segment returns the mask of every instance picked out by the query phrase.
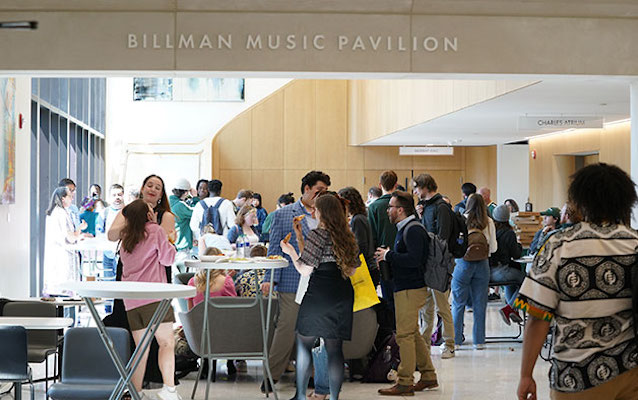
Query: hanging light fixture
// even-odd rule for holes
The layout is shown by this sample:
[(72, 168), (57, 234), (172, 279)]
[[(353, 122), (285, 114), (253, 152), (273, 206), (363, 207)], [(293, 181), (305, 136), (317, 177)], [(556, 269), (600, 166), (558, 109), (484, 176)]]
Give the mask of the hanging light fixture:
[(11, 21), (9, 22), (0, 22), (0, 29), (6, 29), (27, 30), (36, 30), (38, 27), (38, 21)]

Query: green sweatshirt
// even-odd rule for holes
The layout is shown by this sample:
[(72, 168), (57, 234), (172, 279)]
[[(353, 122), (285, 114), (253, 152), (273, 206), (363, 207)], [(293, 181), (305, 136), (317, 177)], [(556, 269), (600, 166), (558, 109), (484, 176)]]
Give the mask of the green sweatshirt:
[(175, 243), (177, 250), (191, 249), (193, 246), (193, 235), (190, 226), (190, 222), (193, 211), (185, 202), (180, 200), (176, 195), (170, 195), (169, 200), (172, 213), (175, 215), (175, 221), (177, 236), (176, 243)]
[(387, 214), (388, 205), (391, 198), (391, 194), (386, 194), (374, 201), (368, 208), (368, 219), (370, 224), (375, 245), (375, 247), (386, 246), (391, 249), (393, 248), (397, 233), (397, 229), (395, 225), (391, 223)]

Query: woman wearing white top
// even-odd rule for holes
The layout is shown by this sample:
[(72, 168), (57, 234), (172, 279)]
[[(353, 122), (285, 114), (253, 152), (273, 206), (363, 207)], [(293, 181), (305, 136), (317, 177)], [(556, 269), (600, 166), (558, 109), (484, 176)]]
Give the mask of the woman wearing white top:
[(44, 277), (44, 294), (69, 294), (60, 285), (65, 282), (72, 281), (78, 281), (80, 277), (79, 257), (76, 251), (68, 249), (69, 244), (76, 243), (81, 234), (82, 229), (86, 228), (86, 222), (83, 221), (78, 230), (74, 230), (74, 225), (68, 209), (72, 203), (72, 195), (67, 187), (59, 187), (54, 192), (48, 209), (46, 213), (45, 232)]
[(209, 224), (203, 227), (201, 236), (200, 236), (198, 244), (198, 248), (199, 256), (205, 255), (206, 248), (216, 248), (223, 251), (228, 251), (232, 250), (232, 246), (228, 239), (225, 236), (217, 234), (211, 224)]
[(485, 332), (486, 310), (488, 298), (488, 287), (490, 278), (489, 255), (497, 251), (496, 232), (494, 222), (487, 216), (487, 209), (482, 196), (475, 194), (468, 196), (465, 215), (468, 231), (477, 230), (483, 234), (487, 240), (489, 250), (487, 256), (483, 259), (472, 261), (468, 261), (462, 258), (456, 259), (456, 264), (451, 285), (452, 297), (452, 314), (454, 322), (455, 338), (455, 343), (458, 347), (462, 344), (463, 338), (464, 310), (471, 298), (474, 319), (473, 328), (473, 341), (475, 349), (480, 350), (485, 349)]

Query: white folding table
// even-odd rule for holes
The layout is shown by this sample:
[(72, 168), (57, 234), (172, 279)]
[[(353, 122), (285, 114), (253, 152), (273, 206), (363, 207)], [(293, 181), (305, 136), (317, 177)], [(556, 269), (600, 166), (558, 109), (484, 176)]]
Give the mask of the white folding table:
[[(260, 306), (260, 318), (263, 342), (263, 350), (261, 354), (257, 354), (253, 357), (245, 357), (252, 359), (262, 360), (265, 375), (269, 381), (272, 389), (275, 400), (279, 400), (269, 366), (268, 353), (269, 323), (271, 314), (272, 296), (274, 281), (274, 274), (271, 273), (269, 294), (268, 296), (266, 313), (264, 313), (263, 298), (256, 274), (255, 275), (256, 295), (254, 303), (247, 305), (235, 305), (231, 307), (219, 304), (213, 306), (219, 308), (243, 308), (252, 307), (258, 302)], [(206, 270), (207, 281), (206, 288), (210, 288), (210, 271), (214, 269), (236, 269), (249, 270), (268, 269), (273, 270), (287, 267), (289, 264), (287, 260), (253, 260), (242, 262), (217, 262), (194, 260), (186, 260), (185, 265), (190, 268)], [(207, 358), (209, 361), (209, 369), (207, 381), (205, 399), (208, 400), (210, 383), (212, 371), (212, 359), (216, 356), (210, 353), (211, 348), (210, 337), (208, 330), (208, 323), (210, 291), (206, 290), (201, 344), (202, 352), (202, 358)], [(202, 373), (203, 363), (201, 363), (198, 375), (191, 397), (194, 398), (199, 379)]]
[[(21, 326), (27, 329), (50, 330), (56, 330), (66, 328), (73, 324), (73, 319), (69, 318), (55, 317), (0, 317), (0, 326)], [(22, 384), (18, 382), (15, 382), (16, 388), (15, 392), (16, 394), (16, 400), (20, 400), (22, 392)]]
[[(85, 281), (81, 282), (68, 282), (64, 286), (81, 296), (89, 309), (92, 315), (101, 338), (121, 377), (109, 399), (114, 400), (119, 399), (126, 386), (134, 400), (140, 400), (140, 396), (131, 381), (131, 377), (141, 360), (142, 356), (150, 344), (157, 329), (170, 307), (171, 299), (176, 298), (195, 297), (196, 289), (190, 286), (164, 283), (138, 282), (121, 282), (117, 281), (109, 282)], [(122, 299), (159, 299), (159, 304), (139, 344), (126, 365), (119, 357), (102, 321), (99, 316), (93, 300), (94, 297)]]

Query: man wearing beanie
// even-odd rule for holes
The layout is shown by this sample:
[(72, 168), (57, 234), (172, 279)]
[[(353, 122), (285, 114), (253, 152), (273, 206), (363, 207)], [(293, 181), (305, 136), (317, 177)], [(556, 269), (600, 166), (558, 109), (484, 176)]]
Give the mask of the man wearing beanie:
[(506, 324), (510, 325), (511, 321), (518, 323), (523, 322), (517, 311), (512, 306), (525, 277), (525, 273), (521, 269), (520, 265), (512, 260), (522, 257), (522, 246), (517, 241), (516, 235), (513, 230), (509, 222), (510, 214), (508, 207), (505, 205), (499, 205), (493, 211), (492, 216), (495, 224), (498, 247), (496, 252), (491, 255), (489, 260), (490, 264), (490, 282), (495, 283), (502, 282), (511, 284), (505, 286), (505, 292), (506, 306), (500, 310), (501, 316)]

